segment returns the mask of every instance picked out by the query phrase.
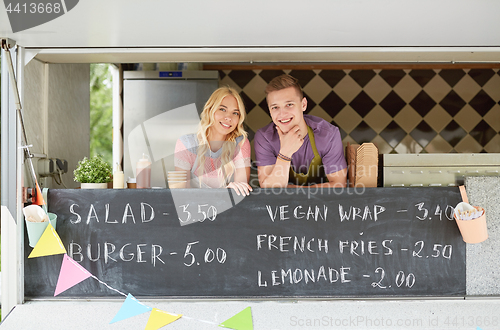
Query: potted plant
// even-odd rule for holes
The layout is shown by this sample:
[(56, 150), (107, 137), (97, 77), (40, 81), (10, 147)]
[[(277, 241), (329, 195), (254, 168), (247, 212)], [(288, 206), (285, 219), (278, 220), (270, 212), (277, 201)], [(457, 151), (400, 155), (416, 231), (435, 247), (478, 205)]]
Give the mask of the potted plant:
[(84, 159), (78, 162), (78, 166), (74, 171), (74, 181), (81, 183), (81, 189), (106, 189), (108, 184), (112, 179), (112, 169), (111, 165), (104, 161), (100, 155), (97, 155), (90, 158), (84, 157)]

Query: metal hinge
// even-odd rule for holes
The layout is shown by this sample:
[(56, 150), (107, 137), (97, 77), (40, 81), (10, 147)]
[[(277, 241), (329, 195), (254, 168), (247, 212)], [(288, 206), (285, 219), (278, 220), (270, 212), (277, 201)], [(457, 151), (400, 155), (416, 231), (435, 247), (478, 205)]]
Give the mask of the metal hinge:
[(16, 45), (16, 41), (12, 39), (8, 38), (0, 38), (1, 40), (1, 47), (6, 50), (7, 50), (15, 46)]

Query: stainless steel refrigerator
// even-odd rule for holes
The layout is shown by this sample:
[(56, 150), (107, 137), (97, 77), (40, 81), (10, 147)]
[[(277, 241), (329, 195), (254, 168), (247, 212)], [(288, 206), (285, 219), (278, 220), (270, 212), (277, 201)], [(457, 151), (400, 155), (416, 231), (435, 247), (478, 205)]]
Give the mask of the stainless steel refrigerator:
[(125, 71), (123, 89), (124, 101), (124, 168), (125, 180), (129, 177), (135, 177), (136, 165), (143, 154), (147, 155), (152, 164), (151, 171), (151, 187), (168, 188), (167, 171), (174, 170), (174, 150), (177, 139), (182, 135), (196, 132), (199, 122), (199, 117), (204, 105), (214, 90), (218, 88), (218, 71)]

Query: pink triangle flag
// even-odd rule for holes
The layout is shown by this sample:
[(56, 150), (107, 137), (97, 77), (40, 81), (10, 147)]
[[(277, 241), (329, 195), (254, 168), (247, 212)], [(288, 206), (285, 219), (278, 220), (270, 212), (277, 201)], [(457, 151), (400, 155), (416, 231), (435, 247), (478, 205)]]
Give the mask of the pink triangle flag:
[(63, 260), (54, 296), (56, 296), (84, 280), (92, 276), (89, 272), (66, 254), (64, 254)]

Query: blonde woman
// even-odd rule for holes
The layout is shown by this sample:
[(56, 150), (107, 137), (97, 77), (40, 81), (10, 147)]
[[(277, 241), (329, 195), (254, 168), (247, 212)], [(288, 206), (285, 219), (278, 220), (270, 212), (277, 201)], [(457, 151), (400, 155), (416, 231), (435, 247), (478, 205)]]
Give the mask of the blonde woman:
[(188, 187), (211, 188), (233, 188), (238, 195), (248, 195), (252, 189), (248, 183), (250, 175), (250, 160), (251, 148), (243, 124), (246, 114), (243, 102), (237, 91), (229, 87), (221, 87), (214, 92), (204, 106), (198, 131), (196, 134), (184, 135), (177, 140), (175, 151), (175, 169), (188, 171)]

